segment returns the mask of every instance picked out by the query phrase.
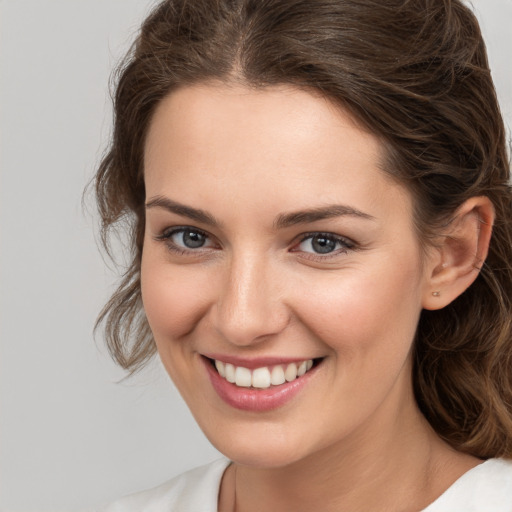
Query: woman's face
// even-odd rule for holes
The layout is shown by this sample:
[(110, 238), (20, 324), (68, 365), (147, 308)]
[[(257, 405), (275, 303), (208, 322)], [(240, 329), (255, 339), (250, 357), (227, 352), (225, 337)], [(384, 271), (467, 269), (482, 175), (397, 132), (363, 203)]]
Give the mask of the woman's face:
[(357, 439), (371, 447), (372, 440), (415, 410), (411, 386), (411, 346), (424, 297), (428, 292), (428, 265), (422, 264), (420, 247), (413, 228), (411, 195), (379, 169), (382, 148), (377, 138), (359, 129), (349, 116), (325, 99), (291, 87), (271, 87), (258, 90), (227, 85), (196, 85), (174, 92), (159, 105), (151, 124), (146, 143), (145, 170), (147, 220), (142, 261), (142, 293), (145, 310), (164, 365), (206, 435), (218, 449), (232, 459), (245, 464), (274, 467), (298, 461), (323, 450), (344, 449)]

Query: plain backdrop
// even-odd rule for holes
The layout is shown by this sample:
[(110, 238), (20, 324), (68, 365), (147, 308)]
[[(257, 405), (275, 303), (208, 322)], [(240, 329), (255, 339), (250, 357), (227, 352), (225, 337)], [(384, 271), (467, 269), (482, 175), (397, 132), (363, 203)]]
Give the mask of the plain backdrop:
[[(141, 376), (119, 383), (123, 375), (109, 360), (99, 338), (95, 343), (92, 333), (95, 318), (115, 283), (115, 273), (104, 264), (96, 245), (94, 203), (88, 198), (89, 211), (81, 209), (82, 191), (94, 173), (110, 131), (111, 111), (107, 85), (112, 68), (128, 47), (141, 20), (153, 4), (151, 0), (0, 0), (0, 388), (0, 508), (16, 511), (77, 511), (137, 490), (153, 486), (185, 470), (220, 456), (203, 436), (157, 359)], [(488, 44), (492, 70), (509, 131), (512, 119), (512, 0), (473, 0)]]

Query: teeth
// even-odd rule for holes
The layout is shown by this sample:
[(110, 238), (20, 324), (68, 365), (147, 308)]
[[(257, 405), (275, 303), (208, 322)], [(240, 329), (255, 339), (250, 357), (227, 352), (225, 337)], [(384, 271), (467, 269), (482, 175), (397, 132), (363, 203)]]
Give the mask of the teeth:
[(271, 375), (271, 381), (272, 385), (278, 385), (282, 384), (286, 381), (284, 371), (282, 367), (283, 366), (278, 365), (273, 368)]
[(297, 377), (297, 368), (296, 364), (292, 363), (290, 363), (287, 367), (285, 371), (285, 377), (286, 381), (290, 382), (296, 379)]
[(252, 386), (256, 388), (262, 388), (262, 389), (270, 387), (271, 381), (271, 377), (269, 369), (265, 367), (256, 369), (252, 373)]
[(308, 362), (304, 361), (298, 366), (297, 371), (297, 376), (301, 376), (305, 374), (306, 373), (307, 363)]
[(235, 383), (235, 367), (231, 364), (226, 362), (225, 367), (225, 377), (227, 381), (231, 383)]
[(222, 361), (216, 360), (215, 361), (215, 365), (218, 372), (222, 377), (226, 377), (225, 366), (225, 365)]
[(235, 374), (235, 382), (237, 386), (242, 387), (251, 387), (252, 383), (252, 377), (251, 372), (249, 369), (242, 367), (236, 367)]
[(268, 389), (271, 385), (276, 386), (290, 382), (303, 375), (313, 367), (313, 360), (309, 359), (298, 363), (291, 363), (283, 367), (283, 365), (277, 365), (271, 368), (265, 367), (258, 368), (252, 371), (244, 367), (236, 367), (232, 364), (223, 362), (219, 360), (215, 360), (215, 366), (220, 376), (226, 379), (228, 382), (233, 383), (240, 387), (250, 387), (262, 389)]

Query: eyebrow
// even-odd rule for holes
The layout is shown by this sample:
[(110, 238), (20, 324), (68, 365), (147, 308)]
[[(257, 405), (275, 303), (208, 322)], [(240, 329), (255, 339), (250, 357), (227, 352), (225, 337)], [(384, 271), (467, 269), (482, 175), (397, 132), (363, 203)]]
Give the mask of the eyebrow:
[[(315, 208), (293, 212), (280, 214), (274, 222), (274, 229), (281, 229), (299, 224), (305, 224), (336, 217), (349, 216), (367, 220), (375, 220), (375, 217), (349, 206), (333, 204), (323, 207)], [(190, 207), (177, 202), (162, 196), (155, 196), (146, 203), (146, 209), (157, 208), (162, 208), (172, 213), (186, 217), (209, 226), (219, 226), (222, 224), (215, 217), (203, 210)]]
[(181, 216), (187, 217), (191, 219), (209, 226), (218, 226), (221, 224), (211, 215), (203, 210), (190, 207), (174, 201), (168, 198), (161, 196), (156, 196), (148, 201), (146, 204), (146, 209), (154, 208), (158, 207)]
[(273, 225), (277, 228), (284, 228), (299, 224), (312, 223), (321, 220), (343, 216), (349, 216), (367, 220), (376, 220), (375, 217), (349, 206), (333, 204), (322, 207), (306, 210), (282, 214), (278, 216)]

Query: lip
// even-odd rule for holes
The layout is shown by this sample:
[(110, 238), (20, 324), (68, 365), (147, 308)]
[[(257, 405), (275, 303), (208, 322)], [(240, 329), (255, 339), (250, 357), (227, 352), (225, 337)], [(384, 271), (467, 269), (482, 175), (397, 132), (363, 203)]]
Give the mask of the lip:
[[(230, 383), (218, 374), (206, 356), (201, 357), (213, 387), (221, 399), (233, 408), (246, 411), (259, 412), (264, 412), (273, 410), (283, 406), (289, 402), (305, 388), (314, 376), (316, 374), (317, 366), (315, 366), (304, 375), (295, 379), (294, 381), (285, 383), (281, 385), (264, 389), (258, 389), (239, 387), (234, 384)], [(295, 359), (287, 361), (280, 360), (270, 358), (263, 361), (269, 361), (275, 364), (302, 361), (299, 359)], [(250, 360), (253, 362), (257, 361), (258, 366), (249, 369), (265, 366), (271, 366), (271, 364), (261, 364), (262, 360)], [(233, 358), (227, 358), (231, 361), (220, 360), (230, 363)], [(242, 363), (238, 366), (245, 366)]]

